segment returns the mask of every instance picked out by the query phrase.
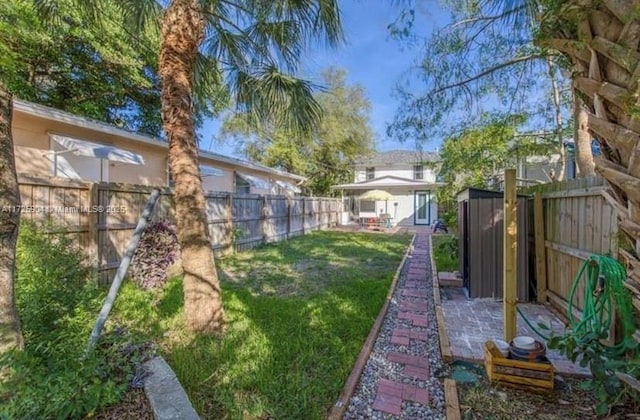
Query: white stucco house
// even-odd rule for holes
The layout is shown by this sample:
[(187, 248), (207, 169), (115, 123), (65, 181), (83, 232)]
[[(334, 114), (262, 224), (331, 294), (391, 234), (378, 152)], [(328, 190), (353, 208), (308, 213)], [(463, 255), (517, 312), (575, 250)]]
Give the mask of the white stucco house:
[[(436, 161), (438, 157), (437, 153), (431, 152), (404, 150), (394, 150), (377, 153), (371, 157), (358, 161), (355, 166), (354, 183), (335, 185), (334, 189), (342, 191), (345, 198), (345, 211), (349, 211), (349, 218), (353, 221), (360, 221), (371, 218), (390, 218), (390, 224), (400, 226), (429, 225), (439, 216), (435, 196), (436, 189), (443, 183), (438, 183), (436, 171), (427, 163)], [(370, 201), (356, 198), (369, 190), (382, 190), (391, 194), (394, 198), (388, 200)]]

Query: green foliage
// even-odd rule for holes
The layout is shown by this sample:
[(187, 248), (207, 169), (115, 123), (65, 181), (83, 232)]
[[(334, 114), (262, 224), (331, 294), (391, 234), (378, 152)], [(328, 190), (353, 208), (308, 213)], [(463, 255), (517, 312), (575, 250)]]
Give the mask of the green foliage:
[(438, 235), (436, 236), (432, 236), (432, 243), (435, 263), (438, 271), (443, 271), (452, 272), (458, 270), (459, 266), (458, 259), (458, 240), (457, 236), (451, 235)]
[(323, 112), (319, 125), (315, 130), (307, 135), (295, 135), (276, 123), (261, 125), (252, 124), (246, 115), (233, 115), (225, 120), (220, 137), (221, 141), (233, 140), (247, 157), (266, 165), (276, 167), (308, 177), (309, 181), (306, 186), (310, 192), (316, 195), (330, 196), (337, 193), (331, 189), (332, 185), (353, 181), (353, 165), (356, 159), (372, 152), (374, 145), (374, 140), (369, 121), (370, 104), (365, 96), (364, 90), (359, 86), (347, 86), (346, 81), (346, 73), (342, 70), (331, 68), (324, 72), (322, 76), (327, 89), (314, 95)]
[(17, 269), (16, 290), (18, 311), (21, 318), (25, 344), (23, 352), (15, 351), (1, 356), (0, 365), (10, 366), (9, 377), (0, 386), (0, 418), (75, 418), (82, 417), (118, 400), (125, 389), (132, 372), (131, 358), (137, 347), (127, 346), (129, 338), (122, 334), (102, 340), (93, 354), (85, 356), (83, 352), (104, 294), (93, 281), (91, 271), (84, 266), (82, 254), (72, 246), (70, 240), (62, 236), (55, 241), (27, 223), (21, 223), (17, 252)]
[[(625, 400), (628, 391), (615, 372), (622, 372), (633, 377), (640, 375), (640, 359), (638, 355), (639, 345), (633, 337), (636, 329), (633, 307), (630, 294), (624, 284), (627, 278), (626, 270), (619, 262), (608, 257), (595, 255), (584, 261), (571, 287), (568, 299), (569, 328), (562, 336), (552, 335), (548, 342), (549, 347), (557, 349), (574, 362), (578, 361), (582, 367), (588, 366), (593, 376), (590, 386), (595, 392), (598, 399), (596, 410), (598, 415), (605, 415), (618, 403)], [(620, 332), (617, 343), (613, 346), (605, 342), (615, 323), (612, 314), (614, 305), (619, 318)], [(582, 319), (578, 320), (574, 319), (572, 312), (579, 284), (583, 285)]]
[(450, 208), (454, 207), (457, 193), (466, 187), (486, 188), (490, 178), (505, 167), (505, 165), (519, 154), (512, 141), (516, 126), (523, 121), (520, 117), (509, 117), (505, 118), (486, 118), (482, 126), (468, 130), (458, 136), (449, 138), (444, 141), (440, 154), (439, 173), (446, 185), (437, 190), (437, 201)]
[(55, 22), (43, 22), (29, 0), (0, 1), (0, 77), (11, 92), (19, 98), (50, 106), (87, 117), (119, 125), (132, 130), (158, 135), (161, 131), (159, 86), (155, 70), (157, 50), (149, 46), (158, 45), (150, 34), (138, 33), (139, 42), (132, 42), (128, 33), (123, 27), (123, 22), (114, 4), (103, 2), (99, 12), (103, 23), (99, 26), (85, 25), (82, 17), (72, 0), (59, 1), (57, 9), (58, 17)]
[(626, 388), (623, 383), (613, 372), (621, 371), (636, 377), (640, 376), (640, 361), (637, 357), (631, 358), (627, 355), (620, 357), (612, 357), (607, 346), (602, 341), (607, 339), (608, 333), (603, 331), (584, 334), (570, 331), (562, 336), (554, 336), (549, 339), (548, 344), (549, 348), (556, 349), (569, 358), (573, 362), (579, 361), (580, 366), (589, 368), (593, 378), (585, 383), (585, 388), (594, 391), (598, 401), (596, 408), (596, 413), (601, 416), (606, 414), (619, 403), (625, 401), (632, 391)]
[(333, 232), (326, 231), (300, 236), (290, 240), (266, 245), (219, 260), (218, 268), (228, 321), (227, 331), (221, 336), (188, 335), (184, 333), (184, 321), (181, 279), (170, 279), (164, 288), (146, 292), (126, 283), (114, 310), (114, 317), (156, 340), (202, 418), (247, 418), (322, 419), (340, 392), (367, 335), (383, 303), (394, 274), (411, 239), (409, 235), (393, 235), (382, 241), (377, 234)]
[[(418, 2), (408, 2), (407, 9), (416, 9), (416, 13), (403, 12), (400, 19), (392, 26), (392, 34), (419, 50), (414, 66), (397, 86), (396, 90), (401, 102), (393, 122), (388, 129), (388, 134), (402, 141), (432, 141), (436, 138), (455, 137), (466, 129), (482, 126), (485, 113), (519, 114), (527, 117), (526, 131), (538, 133), (552, 139), (556, 130), (555, 109), (549, 76), (549, 57), (555, 66), (559, 61), (533, 42), (536, 29), (534, 18), (535, 1), (483, 1), (447, 0), (444, 5), (451, 13), (451, 24), (435, 29), (428, 39), (419, 39), (410, 28), (419, 26), (416, 22), (420, 17)], [(561, 98), (561, 112), (564, 121), (570, 120), (571, 98), (566, 95)], [(554, 71), (560, 82), (560, 91), (567, 91), (567, 80)]]

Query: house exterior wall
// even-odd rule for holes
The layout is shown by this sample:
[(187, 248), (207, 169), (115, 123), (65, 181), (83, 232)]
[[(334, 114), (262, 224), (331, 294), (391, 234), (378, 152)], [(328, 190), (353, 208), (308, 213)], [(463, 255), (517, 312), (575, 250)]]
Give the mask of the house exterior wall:
[(58, 121), (53, 121), (19, 113), (14, 113), (12, 128), (16, 158), (16, 172), (30, 175), (47, 176), (53, 175), (53, 156), (45, 154), (52, 149), (48, 132), (57, 133), (93, 142), (102, 143), (131, 151), (142, 155), (145, 161), (145, 165), (136, 165), (122, 164), (118, 162), (109, 162), (109, 181), (145, 185), (166, 185), (166, 149), (136, 142), (120, 137), (104, 133), (99, 133), (89, 129), (75, 126)]
[[(375, 170), (375, 178), (378, 178), (386, 176), (392, 176), (410, 179), (414, 179), (413, 164), (399, 164), (397, 165), (380, 165), (376, 166), (374, 165), (368, 166), (358, 165), (355, 169), (355, 178), (354, 182), (359, 182), (366, 181), (366, 167), (373, 167)], [(433, 170), (425, 166), (423, 170), (423, 180), (426, 182), (436, 182), (436, 175)]]
[[(109, 174), (105, 181), (152, 186), (168, 186), (167, 155), (167, 148), (162, 145), (149, 144), (126, 137), (96, 131), (89, 128), (80, 127), (64, 121), (56, 121), (20, 112), (13, 112), (12, 129), (17, 172), (24, 175), (49, 176), (54, 175), (54, 158), (49, 152), (56, 148), (56, 143), (50, 139), (49, 132), (93, 142), (113, 146), (139, 154), (144, 158), (145, 165), (137, 165), (108, 161), (103, 162), (102, 174)], [(283, 190), (275, 185), (276, 180), (297, 184), (296, 180), (283, 175), (261, 172), (254, 169), (216, 160), (202, 155), (199, 164), (223, 170), (222, 176), (205, 176), (202, 178), (204, 191), (216, 191), (235, 192), (235, 172), (252, 175), (273, 183), (273, 188), (263, 189), (252, 186), (249, 191), (253, 194), (284, 194)], [(80, 157), (68, 154), (68, 159), (64, 153), (58, 155), (58, 168), (68, 160), (70, 167), (74, 165), (86, 176), (83, 178), (72, 171), (66, 173), (67, 177), (98, 181), (100, 177), (100, 160), (96, 158)], [(95, 170), (90, 166), (95, 165)]]
[[(415, 224), (415, 191), (429, 191), (427, 190), (417, 190), (399, 187), (383, 188), (394, 196), (394, 200), (389, 200), (386, 204), (385, 208), (385, 201), (375, 201), (375, 211), (358, 211), (358, 217), (375, 217), (385, 212), (391, 215), (394, 225), (405, 226), (411, 226)], [(428, 212), (429, 216), (428, 225), (438, 217), (437, 203), (435, 199), (435, 191), (432, 190), (430, 205)], [(361, 191), (352, 191), (355, 196), (362, 194), (365, 190)]]

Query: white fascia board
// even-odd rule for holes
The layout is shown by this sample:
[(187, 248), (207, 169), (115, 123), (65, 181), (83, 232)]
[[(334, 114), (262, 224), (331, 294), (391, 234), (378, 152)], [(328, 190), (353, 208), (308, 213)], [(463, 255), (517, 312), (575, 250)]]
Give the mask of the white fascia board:
[[(18, 99), (14, 99), (13, 104), (13, 109), (18, 112), (29, 115), (43, 118), (52, 121), (61, 122), (78, 127), (87, 129), (136, 141), (165, 149), (168, 149), (168, 144), (154, 137), (140, 134), (125, 130), (106, 123), (78, 116), (64, 111)], [(216, 161), (277, 175), (285, 178), (294, 179), (301, 183), (307, 180), (307, 178), (276, 169), (207, 151), (199, 150), (199, 155)]]

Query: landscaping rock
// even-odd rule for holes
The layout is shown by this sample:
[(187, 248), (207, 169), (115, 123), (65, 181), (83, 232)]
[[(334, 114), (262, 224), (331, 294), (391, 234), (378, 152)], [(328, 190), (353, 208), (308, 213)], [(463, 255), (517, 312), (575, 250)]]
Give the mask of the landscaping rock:
[(174, 373), (162, 357), (158, 356), (144, 363), (144, 368), (150, 374), (144, 378), (144, 388), (153, 410), (154, 416), (156, 420), (199, 420), (199, 417)]

